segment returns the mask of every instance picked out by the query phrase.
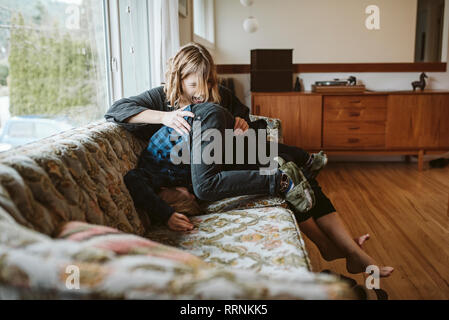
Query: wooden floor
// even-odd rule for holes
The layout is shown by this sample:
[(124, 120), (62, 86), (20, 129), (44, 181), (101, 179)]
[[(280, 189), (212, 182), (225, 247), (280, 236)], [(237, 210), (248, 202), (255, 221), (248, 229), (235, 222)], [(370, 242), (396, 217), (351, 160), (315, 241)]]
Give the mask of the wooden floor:
[[(371, 239), (364, 244), (365, 251), (382, 265), (389, 265), (395, 267), (394, 273), (388, 279), (381, 279), (380, 286), (388, 295), (388, 299), (449, 299), (449, 216), (448, 207), (449, 185), (449, 167), (442, 169), (429, 169), (419, 173), (415, 164), (397, 163), (330, 163), (320, 174), (318, 179), (325, 193), (332, 201), (338, 212), (353, 236), (370, 233)], [(353, 275), (346, 272), (344, 259), (327, 262), (321, 258), (318, 249), (304, 236), (314, 271), (330, 270), (356, 280), (358, 284), (365, 286), (364, 274)], [(368, 299), (377, 299), (377, 295), (371, 290), (367, 290)]]

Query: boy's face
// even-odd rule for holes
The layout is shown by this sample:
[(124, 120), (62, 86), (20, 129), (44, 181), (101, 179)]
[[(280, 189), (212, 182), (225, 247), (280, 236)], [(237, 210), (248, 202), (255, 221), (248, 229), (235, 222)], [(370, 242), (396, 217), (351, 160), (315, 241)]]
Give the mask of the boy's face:
[[(197, 92), (198, 88), (198, 84), (197, 77), (195, 74), (190, 74), (189, 76), (185, 77), (182, 81), (182, 87), (184, 99), (189, 103), (197, 104), (200, 103), (204, 102), (205, 97), (198, 94)], [(208, 90), (210, 90), (209, 85), (208, 86)]]

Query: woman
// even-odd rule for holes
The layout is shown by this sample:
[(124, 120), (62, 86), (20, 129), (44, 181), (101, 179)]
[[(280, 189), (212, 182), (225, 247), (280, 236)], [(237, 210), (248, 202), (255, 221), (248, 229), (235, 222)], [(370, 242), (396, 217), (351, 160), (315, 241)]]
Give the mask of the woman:
[[(249, 109), (244, 105), (227, 89), (218, 85), (217, 76), (212, 56), (202, 45), (191, 43), (181, 48), (168, 63), (165, 85), (145, 92), (138, 96), (122, 99), (114, 103), (105, 115), (106, 120), (120, 124), (151, 144), (140, 156), (138, 167), (127, 174), (124, 180), (133, 198), (135, 206), (154, 213), (156, 217), (166, 223), (173, 230), (191, 230), (193, 226), (187, 217), (177, 212), (157, 196), (157, 191), (166, 186), (185, 186), (200, 199), (212, 201), (236, 195), (267, 193), (265, 194), (286, 196), (292, 188), (292, 175), (303, 176), (302, 172), (293, 174), (279, 170), (274, 175), (261, 175), (256, 165), (230, 166), (215, 163), (209, 164), (174, 165), (165, 158), (152, 154), (158, 142), (156, 138), (164, 135), (164, 130), (177, 131), (180, 135), (191, 134), (192, 121), (196, 119), (201, 120), (202, 132), (213, 127), (223, 133), (226, 128), (234, 129), (237, 134), (241, 134), (250, 128), (260, 128), (260, 123), (252, 123), (249, 118)], [(278, 154), (295, 167), (302, 167), (315, 199), (315, 206), (306, 213), (295, 213), (301, 230), (316, 244), (325, 260), (329, 261), (345, 257), (348, 272), (353, 273), (365, 272), (367, 266), (377, 264), (374, 260), (362, 250), (362, 245), (370, 236), (366, 235), (352, 239), (331, 202), (324, 194), (315, 178), (318, 171), (325, 163), (317, 166), (316, 160), (321, 160), (319, 156), (314, 157), (301, 149), (278, 143)], [(380, 267), (380, 277), (388, 277), (393, 271), (393, 267)], [(200, 147), (205, 147), (208, 142), (202, 141)], [(193, 147), (191, 157), (196, 155)]]

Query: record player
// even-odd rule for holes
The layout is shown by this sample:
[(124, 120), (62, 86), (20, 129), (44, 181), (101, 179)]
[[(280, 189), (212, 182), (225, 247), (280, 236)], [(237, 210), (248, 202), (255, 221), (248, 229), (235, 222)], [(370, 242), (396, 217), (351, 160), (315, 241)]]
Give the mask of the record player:
[(357, 85), (357, 80), (355, 76), (350, 76), (347, 80), (340, 79), (336, 79), (328, 81), (316, 81), (312, 86), (312, 91), (315, 92), (364, 92), (366, 88), (364, 85)]
[(346, 81), (342, 81), (338, 79), (334, 79), (333, 81), (316, 81), (315, 84), (317, 86), (344, 86), (348, 85), (348, 82)]

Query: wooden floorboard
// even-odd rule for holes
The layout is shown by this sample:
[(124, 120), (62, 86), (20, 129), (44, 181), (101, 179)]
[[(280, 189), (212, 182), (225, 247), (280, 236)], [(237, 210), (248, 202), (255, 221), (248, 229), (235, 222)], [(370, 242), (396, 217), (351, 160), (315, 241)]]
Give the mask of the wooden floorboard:
[[(318, 179), (325, 193), (331, 200), (353, 236), (370, 233), (371, 238), (364, 246), (366, 251), (381, 264), (396, 267), (393, 275), (386, 279), (381, 279), (380, 286), (388, 295), (389, 299), (449, 299), (449, 214), (448, 207), (449, 185), (449, 167), (442, 169), (431, 169), (421, 172), (417, 171), (416, 164), (396, 163), (330, 163), (320, 174)], [(328, 269), (356, 280), (361, 285), (365, 284), (364, 274), (354, 275), (347, 273), (343, 259), (327, 262), (322, 259), (316, 247), (304, 236), (314, 271)], [(368, 299), (376, 299), (376, 295), (372, 290), (368, 290)]]

